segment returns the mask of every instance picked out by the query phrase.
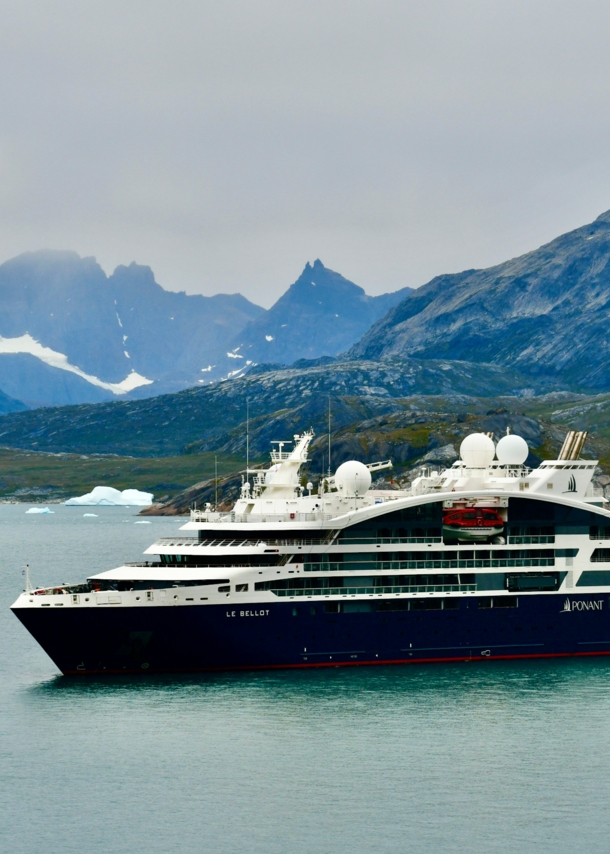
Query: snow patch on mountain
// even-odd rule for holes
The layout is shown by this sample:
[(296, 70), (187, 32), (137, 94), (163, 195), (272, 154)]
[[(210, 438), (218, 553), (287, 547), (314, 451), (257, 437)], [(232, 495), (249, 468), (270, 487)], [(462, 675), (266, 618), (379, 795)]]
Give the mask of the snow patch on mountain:
[(46, 347), (36, 340), (28, 332), (20, 337), (12, 338), (5, 338), (0, 335), (0, 354), (28, 354), (33, 356), (52, 367), (74, 373), (91, 384), (112, 392), (117, 395), (125, 394), (141, 386), (152, 384), (153, 381), (148, 379), (133, 371), (121, 383), (107, 383), (94, 376), (88, 374), (70, 363), (65, 355)]

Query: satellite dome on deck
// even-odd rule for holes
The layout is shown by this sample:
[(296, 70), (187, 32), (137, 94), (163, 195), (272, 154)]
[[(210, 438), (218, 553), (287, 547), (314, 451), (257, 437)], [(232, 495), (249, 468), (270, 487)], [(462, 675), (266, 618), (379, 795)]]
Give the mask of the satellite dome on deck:
[(340, 465), (336, 471), (335, 476), (335, 483), (339, 490), (344, 494), (353, 496), (357, 493), (360, 496), (364, 495), (371, 486), (372, 478), (369, 469), (361, 462), (350, 460)]
[(522, 437), (515, 434), (509, 434), (500, 439), (496, 448), (496, 453), (498, 461), (504, 465), (522, 465), (527, 459), (529, 452), (529, 448), (526, 441)]
[(490, 465), (494, 458), (495, 454), (495, 447), (493, 442), (485, 433), (474, 433), (465, 437), (460, 446), (460, 454), (461, 458), (466, 465), (473, 468), (484, 468)]

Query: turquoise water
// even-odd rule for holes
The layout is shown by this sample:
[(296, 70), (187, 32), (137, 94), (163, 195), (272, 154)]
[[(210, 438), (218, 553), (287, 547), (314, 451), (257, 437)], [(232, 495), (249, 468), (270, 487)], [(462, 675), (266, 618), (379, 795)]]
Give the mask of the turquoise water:
[(610, 793), (610, 661), (586, 660), (364, 668), (160, 678), (77, 680), (64, 678), (7, 609), (23, 586), (19, 565), (29, 561), (34, 584), (76, 580), (138, 556), (155, 538), (174, 532), (180, 521), (158, 518), (149, 525), (134, 524), (133, 510), (96, 508), (98, 518), (83, 518), (87, 508), (54, 507), (54, 516), (26, 516), (24, 506), (0, 506), (0, 849), (13, 854), (96, 852), (159, 854), (169, 851), (262, 854), (396, 854), (400, 852), (607, 852), (610, 848), (608, 812)]

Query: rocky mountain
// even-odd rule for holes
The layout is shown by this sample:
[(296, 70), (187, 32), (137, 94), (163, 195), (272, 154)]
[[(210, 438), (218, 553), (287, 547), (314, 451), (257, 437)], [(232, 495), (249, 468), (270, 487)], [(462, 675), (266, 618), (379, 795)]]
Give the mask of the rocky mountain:
[(72, 252), (40, 251), (19, 256), (0, 266), (0, 382), (5, 392), (25, 400), (32, 405), (102, 400), (138, 390), (147, 394), (181, 388), (196, 383), (219, 350), (224, 351), (227, 337), (264, 312), (240, 295), (193, 296), (165, 291), (155, 280), (150, 268), (134, 264), (118, 267), (109, 278), (93, 258), (82, 258)]
[(5, 392), (33, 406), (103, 401), (122, 396), (142, 398), (241, 375), (259, 361), (289, 363), (303, 357), (332, 356), (350, 347), (388, 308), (400, 301), (408, 289), (376, 297), (367, 296), (362, 289), (315, 261), (268, 312), (239, 295), (193, 296), (164, 290), (155, 280), (151, 268), (135, 264), (120, 266), (108, 277), (93, 258), (82, 258), (72, 252), (43, 251), (23, 254), (0, 266), (0, 384)]
[(530, 377), (557, 378), (571, 386), (597, 391), (610, 389), (610, 338), (608, 331), (610, 312), (610, 212), (606, 212), (591, 223), (559, 237), (538, 249), (489, 269), (467, 271), (457, 274), (439, 276), (407, 297), (371, 328), (349, 352), (349, 359), (370, 359), (415, 356), (419, 359), (466, 359), (484, 364), (509, 366)]
[[(233, 380), (147, 399), (43, 409), (0, 415), (0, 446), (6, 459), (19, 456), (9, 448), (22, 448), (23, 465), (12, 463), (10, 480), (21, 484), (12, 497), (61, 494), (58, 469), (44, 463), (45, 453), (79, 468), (68, 478), (83, 477), (81, 455), (97, 464), (104, 458), (124, 467), (128, 478), (137, 472), (139, 486), (159, 496), (171, 492), (170, 505), (157, 512), (183, 512), (191, 503), (211, 500), (217, 484), (209, 479), (176, 495), (177, 484), (202, 480), (202, 460), (207, 459), (208, 479), (212, 461), (217, 454), (222, 477), (218, 492), (224, 502), (233, 501), (237, 493), (246, 450), (246, 407), (249, 400), (249, 441), (251, 462), (266, 462), (271, 440), (291, 438), (295, 433), (312, 426), (315, 432), (307, 475), (315, 482), (328, 467), (328, 402), (331, 406), (332, 469), (351, 457), (368, 462), (391, 458), (395, 469), (383, 476), (389, 484), (407, 482), (419, 465), (436, 467), (449, 465), (456, 457), (462, 437), (479, 429), (500, 436), (509, 428), (525, 437), (531, 447), (530, 465), (540, 458), (555, 456), (569, 428), (591, 431), (584, 456), (599, 458), (603, 467), (610, 466), (610, 393), (588, 396), (529, 379), (499, 366), (437, 360), (402, 360), (333, 362), (300, 368), (259, 371)], [(34, 494), (29, 486), (31, 450), (49, 471)], [(167, 457), (171, 467), (161, 478), (154, 474)], [(610, 492), (610, 477), (598, 483)], [(150, 481), (141, 479), (151, 465)]]
[(312, 266), (308, 262), (301, 275), (269, 310), (248, 324), (234, 339), (229, 348), (236, 363), (235, 367), (249, 362), (289, 365), (300, 359), (316, 359), (322, 356), (335, 356), (349, 349), (369, 328), (376, 321), (413, 291), (407, 287), (395, 292), (373, 297), (366, 294), (362, 288), (326, 267), (317, 259)]
[(329, 396), (331, 400), (333, 430), (368, 419), (403, 410), (402, 400), (422, 396), (442, 396), (445, 405), (457, 412), (468, 412), (469, 401), (475, 398), (517, 394), (516, 400), (526, 400), (536, 393), (547, 391), (553, 386), (533, 383), (511, 370), (491, 365), (482, 367), (473, 363), (410, 359), (401, 361), (333, 362), (312, 367), (261, 371), (231, 380), (147, 399), (43, 409), (5, 415), (0, 420), (0, 445), (52, 452), (107, 453), (148, 457), (167, 456), (196, 451), (244, 452), (246, 408), (248, 400), (252, 433), (250, 448), (254, 454), (266, 454), (271, 440), (288, 437), (312, 425), (319, 434), (327, 432), (327, 413)]

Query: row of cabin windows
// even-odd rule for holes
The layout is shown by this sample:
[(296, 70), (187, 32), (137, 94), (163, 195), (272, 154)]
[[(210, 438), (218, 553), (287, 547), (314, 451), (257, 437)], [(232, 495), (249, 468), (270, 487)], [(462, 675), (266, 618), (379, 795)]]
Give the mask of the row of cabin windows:
[(348, 576), (343, 577), (325, 576), (314, 577), (306, 576), (282, 579), (272, 579), (255, 583), (255, 590), (295, 590), (357, 588), (378, 588), (400, 586), (420, 587), (425, 586), (475, 586), (475, 576), (472, 572), (465, 574), (451, 574), (388, 576), (360, 577)]
[(440, 525), (425, 527), (416, 526), (407, 528), (403, 527), (393, 528), (388, 527), (364, 528), (357, 530), (353, 527), (349, 528), (339, 536), (339, 542), (373, 542), (393, 540), (403, 541), (426, 542), (440, 541), (442, 537), (442, 530)]
[(373, 563), (391, 560), (399, 561), (444, 560), (500, 559), (505, 558), (510, 559), (521, 558), (552, 557), (556, 554), (554, 549), (495, 549), (491, 550), (477, 548), (475, 552), (472, 548), (466, 550), (446, 549), (440, 551), (434, 550), (418, 551), (347, 553), (310, 554), (304, 556), (305, 561), (310, 564), (331, 562), (358, 563), (364, 562)]
[(461, 551), (453, 550), (418, 552), (405, 552), (366, 554), (344, 554), (310, 555), (305, 557), (304, 572), (329, 571), (360, 571), (386, 569), (394, 570), (409, 569), (448, 568), (486, 568), (540, 566), (553, 566), (555, 562), (555, 549), (476, 550), (469, 549)]
[(541, 591), (558, 590), (565, 577), (565, 572), (553, 572), (551, 573), (521, 573), (462, 574), (359, 577), (306, 577), (283, 579), (273, 579), (255, 583), (255, 591), (269, 591), (278, 596), (302, 596), (377, 595), (389, 593), (452, 592), (472, 592), (476, 590)]
[[(410, 542), (439, 542), (442, 537), (442, 528), (396, 528), (380, 527), (375, 529), (364, 530), (357, 534), (351, 528), (340, 537), (339, 542), (393, 542), (397, 541)], [(532, 538), (541, 542), (553, 542), (557, 532), (555, 525), (543, 525), (509, 524), (508, 529), (508, 537), (513, 538)], [(589, 530), (590, 539), (610, 539), (610, 526), (604, 526), (590, 525)], [(580, 528), (580, 525), (560, 525), (559, 533), (570, 533), (574, 527)]]
[[(314, 616), (320, 613), (332, 614), (343, 613), (356, 613), (371, 612), (384, 613), (391, 612), (457, 610), (461, 610), (461, 600), (457, 598), (435, 598), (417, 600), (415, 599), (389, 600), (381, 602), (369, 602), (365, 601), (355, 602), (331, 602), (325, 603), (321, 606), (293, 606), (292, 611), (292, 616)], [(484, 597), (477, 600), (478, 609), (505, 609), (518, 607), (518, 596), (503, 596), (501, 597)]]
[(610, 571), (586, 570), (581, 573), (575, 587), (596, 586), (610, 586)]
[[(270, 590), (278, 595), (290, 596), (299, 595), (346, 595), (350, 589), (378, 594), (385, 592), (425, 592), (443, 589), (447, 592), (460, 592), (491, 589), (526, 590), (557, 590), (566, 573), (536, 574), (484, 574), (460, 573), (460, 574), (401, 576), (379, 576), (366, 579), (354, 577), (339, 578), (333, 577), (281, 579), (255, 583), (255, 591)], [(100, 583), (96, 582), (95, 589), (121, 591), (157, 588), (203, 586), (218, 584), (218, 580), (191, 580), (172, 585), (165, 581), (157, 583), (125, 581)], [(610, 571), (591, 570), (582, 572), (575, 587), (604, 586), (610, 587)], [(234, 593), (245, 593), (249, 591), (249, 583), (234, 584)], [(219, 593), (231, 593), (231, 584), (225, 583), (218, 587)], [(508, 597), (501, 597), (502, 601), (506, 601)]]
[[(555, 553), (553, 549), (514, 549), (508, 550), (496, 549), (492, 551), (478, 548), (474, 551), (471, 547), (439, 551), (415, 551), (348, 554), (337, 553), (325, 554), (293, 555), (293, 560), (305, 559), (304, 571), (318, 571), (323, 568), (328, 571), (390, 569), (448, 568), (470, 567), (475, 568), (506, 566), (551, 566), (554, 562)], [(162, 555), (160, 565), (164, 567), (267, 567), (279, 565), (286, 557), (278, 554), (271, 555), (250, 555), (242, 557), (232, 557), (193, 555)], [(598, 549), (599, 556), (591, 560), (609, 560), (603, 555), (610, 550)]]
[(220, 566), (224, 567), (235, 566), (259, 566), (264, 567), (277, 565), (280, 558), (279, 553), (265, 555), (249, 554), (242, 557), (235, 555), (219, 555), (215, 556), (203, 555), (168, 555), (166, 554), (160, 555), (160, 561), (163, 567), (168, 566), (176, 566), (211, 567)]

